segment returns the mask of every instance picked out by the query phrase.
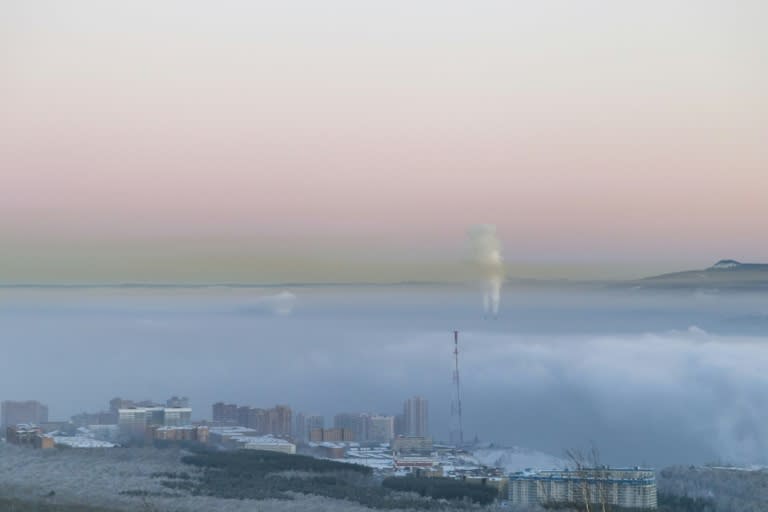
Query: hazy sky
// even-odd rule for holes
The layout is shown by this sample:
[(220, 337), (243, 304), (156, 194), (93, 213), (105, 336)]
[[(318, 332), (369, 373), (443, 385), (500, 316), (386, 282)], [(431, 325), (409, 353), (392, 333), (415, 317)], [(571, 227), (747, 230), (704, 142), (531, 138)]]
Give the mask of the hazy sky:
[(768, 66), (767, 3), (762, 0), (459, 2), (441, 0), (407, 1), (75, 1), (0, 0), (0, 234), (3, 240), (0, 281), (175, 279), (320, 279), (330, 274), (363, 279), (370, 270), (413, 279), (419, 272), (397, 270), (405, 262), (449, 261), (458, 254), (467, 226), (480, 222), (497, 224), (507, 260), (527, 275), (577, 275), (590, 265), (609, 275), (708, 264), (721, 257), (768, 261), (765, 233), (768, 216)]

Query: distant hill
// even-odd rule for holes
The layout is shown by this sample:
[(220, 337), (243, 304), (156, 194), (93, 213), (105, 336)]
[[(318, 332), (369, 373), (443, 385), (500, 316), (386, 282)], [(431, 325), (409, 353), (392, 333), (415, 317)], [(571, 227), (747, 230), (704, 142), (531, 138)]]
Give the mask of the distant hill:
[(684, 271), (643, 278), (633, 282), (634, 285), (645, 288), (687, 288), (691, 287), (700, 288), (725, 289), (768, 289), (768, 264), (758, 263), (743, 263), (730, 259), (724, 259), (705, 269)]

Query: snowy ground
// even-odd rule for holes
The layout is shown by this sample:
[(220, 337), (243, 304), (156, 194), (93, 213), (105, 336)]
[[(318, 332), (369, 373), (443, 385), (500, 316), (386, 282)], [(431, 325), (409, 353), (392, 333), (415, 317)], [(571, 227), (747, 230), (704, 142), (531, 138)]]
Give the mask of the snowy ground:
[[(139, 508), (178, 512), (216, 511), (230, 512), (262, 511), (286, 512), (304, 510), (361, 512), (369, 509), (354, 503), (313, 496), (297, 495), (293, 501), (268, 500), (264, 501), (229, 500), (207, 497), (192, 497), (163, 487), (160, 479), (151, 477), (152, 473), (185, 472), (195, 475), (195, 469), (180, 462), (182, 452), (174, 450), (138, 449), (115, 448), (111, 449), (68, 449), (38, 450), (1, 443), (0, 448), (0, 496), (10, 496), (22, 499), (43, 500), (54, 503), (95, 505), (114, 509), (135, 510)], [(494, 448), (475, 449), (472, 456), (465, 456), (451, 462), (469, 468), (481, 465), (504, 468), (507, 473), (529, 468), (552, 468), (563, 467), (564, 461), (543, 453), (519, 448)], [(355, 462), (374, 466), (391, 465), (391, 459), (384, 453), (361, 454)], [(148, 498), (129, 496), (120, 492), (146, 491), (155, 495)]]
[[(560, 469), (566, 466), (566, 461), (545, 453), (518, 447), (487, 447), (471, 449), (471, 455), (464, 455), (456, 456), (447, 454), (436, 457), (436, 461), (449, 470), (459, 469), (467, 471), (480, 470), (483, 466), (491, 468), (502, 468), (506, 474), (512, 473), (529, 469)], [(349, 450), (343, 462), (365, 465), (379, 471), (393, 471), (393, 463), (391, 450), (385, 447), (361, 450), (353, 448)]]
[[(161, 510), (169, 512), (252, 512), (274, 512), (323, 511), (360, 512), (370, 510), (358, 504), (314, 496), (296, 495), (294, 500), (226, 500), (217, 498), (184, 496), (143, 498), (120, 495), (121, 491), (143, 490), (156, 493), (172, 493), (160, 484), (160, 480), (151, 477), (151, 473), (185, 471), (194, 475), (194, 469), (180, 463), (181, 452), (172, 450), (138, 449), (97, 449), (37, 450), (0, 443), (0, 496), (65, 504), (103, 506), (112, 510)], [(48, 497), (52, 490), (56, 494)]]

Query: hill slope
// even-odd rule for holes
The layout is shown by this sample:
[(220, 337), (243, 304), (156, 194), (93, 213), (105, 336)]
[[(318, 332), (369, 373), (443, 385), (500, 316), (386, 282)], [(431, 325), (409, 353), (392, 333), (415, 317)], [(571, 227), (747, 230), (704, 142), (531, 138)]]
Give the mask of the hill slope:
[(729, 289), (768, 289), (768, 264), (754, 263), (741, 263), (735, 260), (726, 259), (719, 261), (707, 269), (686, 271), (671, 273), (645, 278), (634, 282), (637, 286), (652, 288), (688, 288), (686, 287)]

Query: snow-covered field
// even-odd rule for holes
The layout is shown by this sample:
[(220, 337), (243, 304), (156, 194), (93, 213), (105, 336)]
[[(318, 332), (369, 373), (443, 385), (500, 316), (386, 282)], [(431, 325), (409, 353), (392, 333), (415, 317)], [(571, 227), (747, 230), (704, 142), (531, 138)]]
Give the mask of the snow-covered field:
[[(159, 479), (151, 477), (152, 473), (185, 471), (194, 475), (194, 469), (180, 462), (181, 452), (173, 450), (135, 449), (93, 449), (37, 450), (0, 443), (0, 496), (67, 504), (85, 504), (125, 510), (161, 510), (169, 512), (252, 512), (275, 512), (324, 511), (361, 512), (369, 509), (354, 503), (314, 496), (296, 495), (294, 500), (228, 500), (210, 497), (181, 495), (162, 486)], [(134, 491), (138, 490), (177, 495), (164, 497), (154, 496), (146, 498), (121, 495), (120, 491)]]

